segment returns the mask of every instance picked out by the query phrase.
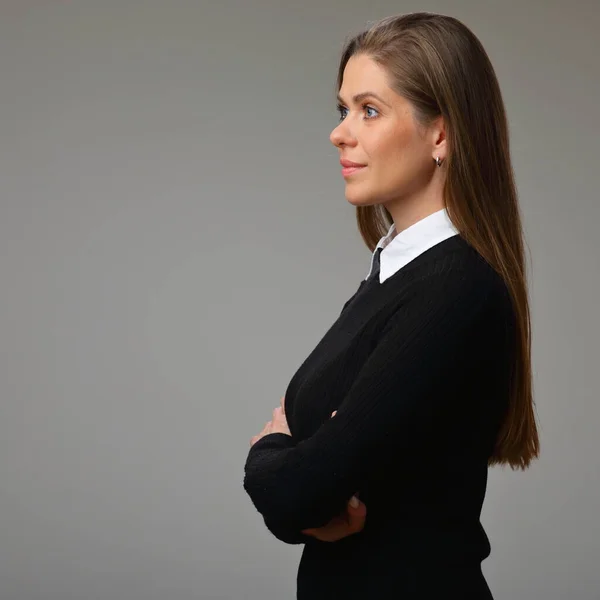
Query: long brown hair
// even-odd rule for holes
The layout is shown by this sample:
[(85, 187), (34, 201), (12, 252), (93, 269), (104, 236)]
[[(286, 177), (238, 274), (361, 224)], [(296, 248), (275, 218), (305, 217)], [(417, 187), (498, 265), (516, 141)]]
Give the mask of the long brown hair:
[[(352, 55), (366, 55), (386, 70), (392, 89), (411, 102), (416, 123), (426, 126), (442, 114), (444, 120), (449, 150), (446, 157), (447, 174), (444, 191), (444, 201), (450, 218), (462, 237), (502, 276), (510, 292), (516, 317), (517, 331), (508, 409), (488, 465), (508, 465), (513, 469), (526, 469), (539, 454), (539, 441), (534, 408), (531, 357), (531, 324), (525, 264), (524, 241), (518, 199), (510, 157), (508, 125), (500, 88), (491, 62), (481, 43), (468, 27), (453, 17), (424, 12), (385, 17), (345, 42), (339, 67), (336, 93), (341, 88), (345, 66)], [(371, 252), (393, 222), (391, 215), (381, 204), (356, 207), (357, 228)]]

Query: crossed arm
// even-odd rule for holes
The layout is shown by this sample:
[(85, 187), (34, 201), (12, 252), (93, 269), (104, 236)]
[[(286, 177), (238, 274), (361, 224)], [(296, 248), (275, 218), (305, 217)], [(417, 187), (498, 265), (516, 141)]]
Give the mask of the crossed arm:
[(277, 433), (266, 435), (251, 447), (245, 465), (244, 487), (269, 529), (279, 539), (288, 543), (303, 543), (308, 538), (300, 533), (303, 529), (323, 526), (342, 511), (362, 480), (383, 453), (407, 454), (428, 432), (428, 427), (445, 404), (445, 395), (437, 391), (442, 380), (466, 365), (467, 355), (482, 334), (483, 320), (491, 305), (491, 284), (464, 273), (463, 277), (454, 273), (451, 277), (420, 281), (422, 288), (392, 316), (383, 330), (378, 343), (358, 374), (352, 386), (338, 408), (336, 416), (328, 420), (309, 438), (296, 443), (288, 435)]

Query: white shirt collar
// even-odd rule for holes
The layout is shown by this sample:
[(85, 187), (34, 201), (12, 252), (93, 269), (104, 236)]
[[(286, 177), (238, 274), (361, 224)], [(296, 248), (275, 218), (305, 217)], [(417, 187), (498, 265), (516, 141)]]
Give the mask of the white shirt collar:
[(371, 256), (371, 265), (367, 278), (372, 270), (374, 256), (378, 248), (383, 247), (380, 257), (380, 266), (379, 281), (382, 283), (423, 252), (448, 238), (458, 234), (458, 230), (454, 227), (445, 208), (444, 208), (420, 220), (394, 236), (395, 224), (391, 225), (387, 234), (380, 239)]

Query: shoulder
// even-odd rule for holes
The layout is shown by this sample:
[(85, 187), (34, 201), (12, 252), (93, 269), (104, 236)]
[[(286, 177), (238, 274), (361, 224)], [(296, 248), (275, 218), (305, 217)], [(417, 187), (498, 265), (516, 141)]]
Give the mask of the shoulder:
[(499, 273), (469, 244), (461, 236), (457, 235), (440, 243), (425, 253), (421, 262), (415, 261), (415, 268), (412, 277), (414, 283), (423, 285), (428, 284), (433, 286), (440, 285), (457, 285), (461, 282), (466, 282), (485, 289), (501, 288), (504, 282)]
[(413, 271), (411, 279), (409, 296), (413, 304), (428, 307), (431, 311), (458, 312), (466, 310), (481, 312), (486, 308), (505, 311), (509, 303), (509, 290), (503, 277), (470, 245), (461, 236), (455, 236), (445, 242)]

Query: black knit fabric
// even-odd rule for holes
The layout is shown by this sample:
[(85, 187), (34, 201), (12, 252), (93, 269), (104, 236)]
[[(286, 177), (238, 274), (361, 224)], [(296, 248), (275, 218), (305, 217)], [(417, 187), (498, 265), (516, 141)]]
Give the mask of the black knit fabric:
[[(424, 600), (446, 598), (492, 599), (480, 568), (492, 548), (479, 520), (487, 482), (488, 463), (507, 404), (515, 334), (514, 314), (505, 282), (458, 234), (428, 249), (381, 284), (376, 276), (367, 278), (344, 305), (341, 313), (291, 379), (285, 393), (286, 415), (292, 436), (277, 432), (263, 437), (250, 448), (245, 465), (244, 488), (275, 538), (289, 544), (304, 544), (297, 580), (297, 600), (382, 599)], [(368, 509), (364, 530), (336, 542), (323, 542), (300, 531), (321, 526), (346, 509), (347, 501), (356, 491)]]

